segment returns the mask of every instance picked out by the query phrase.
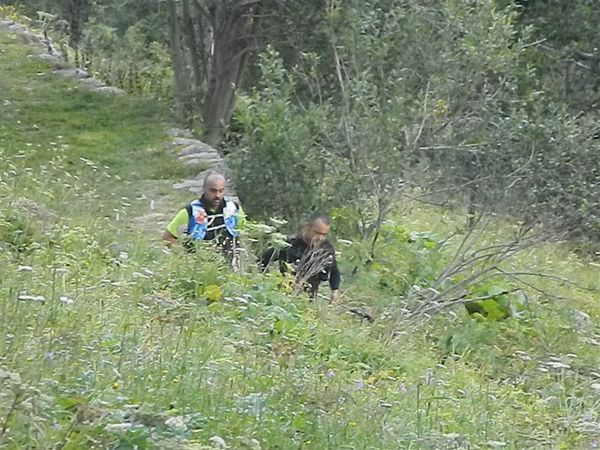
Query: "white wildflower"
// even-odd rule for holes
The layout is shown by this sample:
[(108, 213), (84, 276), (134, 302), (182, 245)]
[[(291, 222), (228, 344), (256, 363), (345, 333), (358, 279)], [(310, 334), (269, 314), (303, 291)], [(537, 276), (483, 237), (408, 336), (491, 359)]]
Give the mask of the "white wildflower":
[(18, 300), (23, 301), (31, 301), (36, 302), (43, 303), (45, 302), (45, 298), (43, 296), (39, 295), (31, 295), (24, 293), (22, 293), (18, 296)]
[(547, 366), (556, 369), (569, 369), (572, 368), (568, 365), (560, 362), (555, 361), (551, 361), (546, 363)]
[(59, 299), (60, 302), (66, 304), (66, 305), (70, 305), (74, 304), (74, 300), (66, 296), (60, 296)]

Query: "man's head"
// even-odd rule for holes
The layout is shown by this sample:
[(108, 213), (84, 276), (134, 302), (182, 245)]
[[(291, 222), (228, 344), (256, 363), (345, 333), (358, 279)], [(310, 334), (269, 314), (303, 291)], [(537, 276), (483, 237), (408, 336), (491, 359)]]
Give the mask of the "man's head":
[(321, 242), (327, 238), (330, 226), (330, 219), (328, 215), (320, 212), (314, 212), (309, 216), (303, 229), (303, 238), (308, 244)]
[(226, 184), (226, 180), (224, 176), (217, 172), (209, 172), (204, 179), (203, 186), (203, 192), (202, 197), (207, 207), (213, 210), (217, 209), (223, 200), (224, 199)]

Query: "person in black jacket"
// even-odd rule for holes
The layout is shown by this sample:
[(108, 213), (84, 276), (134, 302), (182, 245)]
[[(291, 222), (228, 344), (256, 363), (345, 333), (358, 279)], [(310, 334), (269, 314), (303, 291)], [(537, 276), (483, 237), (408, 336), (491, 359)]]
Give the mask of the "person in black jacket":
[(339, 290), (341, 279), (335, 256), (335, 248), (327, 238), (330, 226), (330, 219), (327, 214), (316, 212), (310, 215), (301, 233), (287, 238), (289, 246), (279, 250), (270, 247), (262, 254), (260, 262), (263, 269), (267, 269), (271, 263), (278, 260), (281, 273), (286, 273), (289, 269), (295, 277), (297, 285), (301, 286), (312, 298), (316, 298), (317, 291), (321, 282), (328, 281), (331, 289), (331, 302), (336, 304), (339, 300)]

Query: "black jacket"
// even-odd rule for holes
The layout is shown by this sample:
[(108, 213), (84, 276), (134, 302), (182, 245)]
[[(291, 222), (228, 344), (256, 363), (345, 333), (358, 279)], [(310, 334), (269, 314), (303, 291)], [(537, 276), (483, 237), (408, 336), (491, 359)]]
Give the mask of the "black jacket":
[(274, 261), (278, 260), (281, 273), (286, 273), (291, 264), (293, 274), (297, 277), (299, 281), (307, 285), (307, 289), (310, 293), (314, 294), (322, 281), (329, 281), (330, 288), (333, 290), (339, 289), (341, 279), (335, 256), (335, 250), (332, 244), (328, 240), (322, 241), (312, 247), (304, 241), (301, 235), (287, 237), (287, 242), (291, 245), (278, 251), (272, 248), (268, 249), (262, 254), (260, 262), (264, 270)]

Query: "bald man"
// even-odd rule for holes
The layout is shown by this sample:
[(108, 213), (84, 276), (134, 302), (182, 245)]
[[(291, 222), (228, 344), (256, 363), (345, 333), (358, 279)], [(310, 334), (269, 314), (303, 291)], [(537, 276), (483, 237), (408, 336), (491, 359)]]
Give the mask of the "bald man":
[(225, 177), (217, 172), (209, 172), (204, 179), (201, 196), (180, 210), (167, 227), (163, 235), (165, 243), (170, 246), (181, 240), (189, 251), (194, 249), (193, 242), (215, 240), (218, 246), (228, 253), (236, 246), (240, 226), (244, 223), (244, 213), (238, 204), (232, 200), (225, 197), (226, 181)]
[(260, 259), (261, 266), (265, 271), (271, 263), (278, 260), (281, 273), (286, 273), (291, 265), (292, 272), (297, 281), (312, 298), (316, 298), (319, 286), (323, 281), (328, 281), (331, 289), (331, 303), (338, 303), (340, 299), (339, 291), (341, 279), (335, 256), (335, 248), (327, 238), (330, 226), (330, 219), (328, 215), (320, 212), (314, 212), (308, 218), (301, 233), (287, 238), (289, 246), (278, 250), (270, 248), (263, 253)]

